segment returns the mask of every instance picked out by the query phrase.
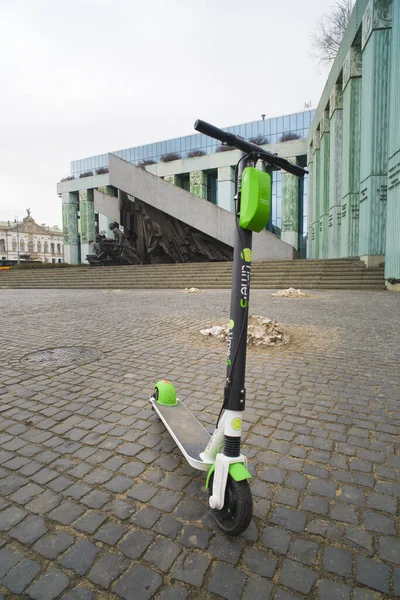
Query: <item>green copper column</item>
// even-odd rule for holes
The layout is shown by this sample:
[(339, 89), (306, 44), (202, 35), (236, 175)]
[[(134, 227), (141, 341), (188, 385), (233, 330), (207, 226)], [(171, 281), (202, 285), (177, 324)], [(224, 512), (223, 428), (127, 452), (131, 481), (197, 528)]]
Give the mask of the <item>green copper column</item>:
[(71, 264), (79, 264), (79, 249), (78, 226), (78, 194), (73, 192), (69, 192), (65, 193), (62, 193), (62, 214), (63, 236), (64, 258), (64, 262)]
[(388, 194), (387, 201), (386, 242), (385, 267), (385, 278), (389, 288), (400, 292), (400, 283), (390, 282), (389, 279), (400, 280), (400, 76), (399, 67), (400, 45), (400, 2), (393, 2), (393, 20), (391, 54), (390, 87), (389, 126)]
[(322, 116), (320, 126), (320, 177), (319, 204), (319, 258), (328, 258), (328, 235), (329, 201), (330, 161), (330, 128), (329, 115), (326, 110)]
[(80, 226), (81, 236), (81, 263), (85, 263), (86, 255), (93, 253), (89, 245), (89, 240), (95, 240), (96, 233), (94, 204), (93, 193), (93, 189), (88, 189), (79, 191)]
[(342, 162), (342, 137), (343, 133), (342, 106), (342, 85), (335, 85), (330, 96), (330, 158), (329, 181), (329, 196), (328, 239), (328, 258), (336, 258), (340, 256), (341, 218), (341, 205), (342, 195), (341, 186), (342, 180), (341, 176)]
[(308, 149), (307, 158), (307, 166), (309, 173), (307, 180), (307, 258), (312, 258), (312, 234), (313, 212), (313, 196), (314, 192), (313, 187), (314, 167), (313, 158), (313, 149), (311, 144)]
[(164, 180), (176, 186), (180, 187), (180, 179), (178, 175), (168, 175), (164, 177)]
[[(299, 250), (298, 236), (299, 214), (299, 178), (282, 170), (281, 179), (281, 240), (291, 245), (297, 250)], [(298, 164), (296, 158), (287, 159), (294, 164)]]
[(361, 138), (360, 197), (359, 254), (368, 266), (378, 265), (383, 259), (385, 250), (387, 195), (387, 183), (389, 95), (389, 74), (391, 31), (391, 0), (370, 0), (363, 17), (362, 26), (362, 65)]
[(313, 191), (312, 198), (312, 216), (313, 220), (312, 224), (311, 243), (312, 253), (310, 257), (316, 259), (321, 258), (319, 251), (319, 239), (320, 235), (319, 231), (320, 225), (319, 226), (320, 203), (320, 165), (321, 161), (320, 140), (320, 133), (319, 129), (315, 133), (313, 139), (313, 176), (312, 187)]
[(231, 166), (227, 166), (218, 168), (217, 193), (217, 202), (218, 206), (233, 213), (235, 209), (234, 202), (235, 189), (234, 182), (234, 170)]
[(342, 82), (343, 94), (343, 138), (342, 171), (341, 243), (340, 257), (355, 257), (359, 256), (358, 246), (359, 236), (360, 173), (361, 129), (361, 67), (362, 63), (361, 48), (351, 47), (344, 61)]
[(190, 173), (190, 193), (191, 193), (203, 199), (207, 199), (207, 174), (202, 171), (194, 171)]

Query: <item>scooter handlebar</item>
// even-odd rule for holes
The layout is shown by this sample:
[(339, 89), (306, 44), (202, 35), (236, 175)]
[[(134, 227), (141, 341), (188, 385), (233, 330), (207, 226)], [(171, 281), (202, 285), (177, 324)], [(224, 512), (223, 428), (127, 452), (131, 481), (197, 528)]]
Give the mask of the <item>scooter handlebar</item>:
[(292, 163), (276, 155), (266, 151), (262, 147), (247, 141), (229, 132), (227, 132), (209, 123), (199, 119), (195, 122), (194, 127), (197, 131), (222, 142), (225, 144), (233, 147), (247, 153), (254, 152), (258, 153), (261, 159), (272, 165), (285, 170), (285, 171), (300, 177), (304, 176), (308, 171), (299, 166)]

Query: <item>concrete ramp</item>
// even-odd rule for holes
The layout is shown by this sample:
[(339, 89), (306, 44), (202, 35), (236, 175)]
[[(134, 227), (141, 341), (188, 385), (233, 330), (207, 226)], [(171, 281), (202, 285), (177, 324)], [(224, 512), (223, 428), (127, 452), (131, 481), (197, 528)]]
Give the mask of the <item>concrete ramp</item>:
[[(128, 195), (138, 199), (147, 204), (171, 216), (228, 246), (233, 247), (235, 224), (233, 214), (170, 183), (112, 154), (109, 154), (109, 184)], [(253, 236), (253, 260), (272, 259), (290, 259), (297, 258), (298, 254), (292, 246), (280, 240), (270, 232), (264, 231)], [(119, 198), (114, 198), (115, 208), (119, 207)], [(107, 200), (112, 202), (113, 200), (110, 196)]]

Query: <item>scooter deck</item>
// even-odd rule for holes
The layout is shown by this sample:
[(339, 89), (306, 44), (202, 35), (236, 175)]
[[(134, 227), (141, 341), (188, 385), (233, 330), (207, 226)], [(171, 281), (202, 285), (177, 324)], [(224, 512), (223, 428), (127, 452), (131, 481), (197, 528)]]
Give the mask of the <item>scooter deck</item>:
[(171, 406), (161, 405), (151, 398), (153, 406), (188, 462), (196, 469), (205, 470), (209, 470), (211, 463), (203, 462), (199, 455), (205, 450), (211, 436), (207, 431), (183, 403), (178, 400), (178, 404)]

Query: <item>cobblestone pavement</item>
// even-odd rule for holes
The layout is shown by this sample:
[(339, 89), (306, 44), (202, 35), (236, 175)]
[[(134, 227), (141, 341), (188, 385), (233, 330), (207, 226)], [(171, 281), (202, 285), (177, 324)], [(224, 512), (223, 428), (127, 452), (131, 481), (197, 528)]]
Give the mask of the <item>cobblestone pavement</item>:
[[(167, 375), (176, 385), (179, 395), (209, 428), (215, 422), (221, 403), (225, 371), (225, 347), (198, 339), (198, 328), (229, 320), (229, 291), (211, 291), (191, 296), (170, 291), (1, 290), (0, 295), (1, 334), (0, 425), (0, 598), (77, 599), (191, 600), (225, 598), (231, 600), (292, 600), (299, 598), (326, 600), (371, 600), (400, 596), (400, 553), (398, 503), (400, 496), (400, 465), (399, 444), (400, 409), (399, 342), (400, 295), (381, 292), (318, 291), (308, 300), (272, 297), (268, 291), (253, 290), (251, 311), (289, 325), (293, 341), (289, 347), (248, 353), (245, 448), (253, 474), (254, 519), (241, 537), (229, 538), (220, 533), (207, 506), (203, 475), (190, 468), (149, 406), (148, 395), (157, 380)], [(20, 361), (28, 353), (41, 349), (75, 345), (96, 348), (101, 357), (88, 364), (53, 368)]]

